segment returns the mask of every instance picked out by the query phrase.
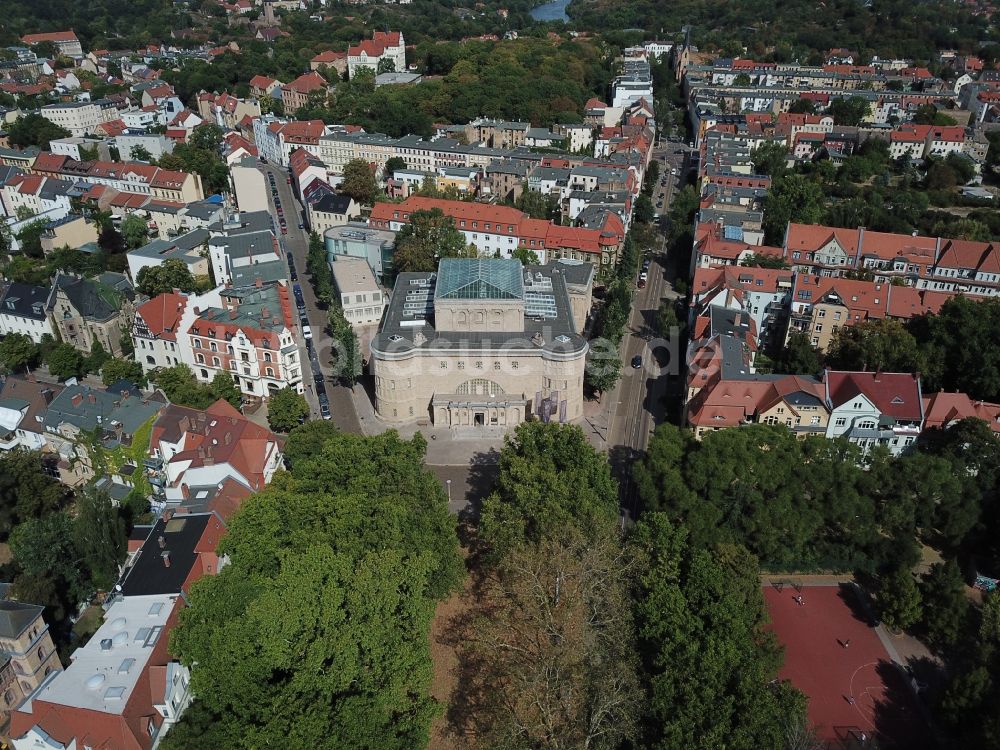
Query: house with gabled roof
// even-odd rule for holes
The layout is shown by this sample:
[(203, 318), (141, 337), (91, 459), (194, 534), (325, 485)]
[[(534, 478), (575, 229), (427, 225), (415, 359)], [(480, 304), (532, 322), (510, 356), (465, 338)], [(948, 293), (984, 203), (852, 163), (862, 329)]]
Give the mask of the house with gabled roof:
[(0, 334), (6, 335), (16, 333), (27, 335), (36, 343), (40, 343), (42, 338), (46, 334), (54, 336), (54, 329), (46, 311), (47, 300), (50, 292), (49, 288), (14, 282), (10, 282), (0, 295)]
[(134, 357), (142, 366), (143, 372), (147, 373), (162, 367), (170, 367), (178, 364), (182, 361), (177, 339), (179, 325), (188, 297), (175, 291), (161, 294), (137, 307), (133, 323), (132, 336), (135, 350)]
[(923, 428), (924, 418), (924, 403), (920, 385), (920, 375), (915, 373), (845, 372), (826, 370), (823, 375), (824, 397), (830, 416), (826, 434), (829, 439), (842, 437), (859, 446), (865, 454), (877, 446), (883, 446), (894, 455), (898, 455), (914, 442)]
[[(168, 508), (183, 505), (190, 501), (206, 501), (209, 494), (215, 495), (224, 483), (233, 482), (245, 490), (243, 497), (263, 489), (282, 464), (283, 440), (273, 432), (249, 420), (227, 402), (221, 399), (203, 411), (171, 404), (159, 416), (153, 426), (150, 448), (151, 462), (158, 465), (155, 476), (150, 476), (155, 488), (162, 493)], [(231, 488), (224, 493), (232, 500), (238, 494)]]
[(0, 601), (0, 666), (0, 729), (6, 732), (12, 712), (52, 673), (63, 668), (43, 616), (44, 606), (11, 600), (5, 594)]
[(941, 391), (924, 397), (925, 429), (946, 429), (965, 419), (978, 419), (984, 421), (996, 436), (1000, 436), (1000, 405), (971, 399), (967, 394)]

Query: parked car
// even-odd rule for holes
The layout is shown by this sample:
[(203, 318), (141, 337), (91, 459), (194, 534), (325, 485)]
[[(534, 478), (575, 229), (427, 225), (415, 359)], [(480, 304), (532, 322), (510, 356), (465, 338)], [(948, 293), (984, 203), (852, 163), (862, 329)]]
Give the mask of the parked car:
[(312, 338), (312, 334), (311, 329), (309, 325), (302, 325), (303, 335), (306, 341), (310, 341)]
[(638, 369), (642, 367), (642, 355), (637, 355), (632, 358), (631, 363), (631, 367), (634, 369)]
[(638, 289), (642, 289), (646, 286), (646, 282), (644, 279), (640, 279), (637, 283), (637, 287)]
[(324, 420), (328, 420), (332, 419), (332, 418), (328, 401), (326, 401), (324, 396), (324, 400), (320, 400), (320, 409), (321, 415)]

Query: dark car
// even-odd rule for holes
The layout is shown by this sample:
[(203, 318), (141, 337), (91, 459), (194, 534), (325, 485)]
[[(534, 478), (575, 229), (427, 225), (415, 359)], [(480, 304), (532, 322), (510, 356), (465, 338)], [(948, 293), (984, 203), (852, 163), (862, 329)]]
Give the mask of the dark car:
[(301, 287), (298, 283), (293, 285), (293, 291), (296, 301), (297, 307), (300, 309), (305, 309), (305, 305)]
[(631, 362), (631, 366), (633, 369), (637, 369), (641, 368), (643, 363), (641, 355), (637, 355), (632, 358)]
[(320, 409), (321, 415), (324, 420), (328, 420), (332, 419), (330, 411), (329, 403), (325, 401), (320, 401)]

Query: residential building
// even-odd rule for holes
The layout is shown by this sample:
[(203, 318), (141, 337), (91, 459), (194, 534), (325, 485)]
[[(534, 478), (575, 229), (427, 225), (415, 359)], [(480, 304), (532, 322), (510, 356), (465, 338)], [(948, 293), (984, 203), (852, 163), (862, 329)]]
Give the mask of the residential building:
[(44, 606), (15, 601), (4, 597), (0, 602), (0, 731), (7, 733), (12, 712), (52, 673), (63, 668), (43, 616)]
[(288, 288), (283, 283), (260, 283), (246, 287), (220, 288), (204, 295), (189, 298), (181, 323), (183, 360), (190, 365), (200, 382), (210, 382), (217, 372), (228, 372), (242, 393), (250, 398), (263, 399), (281, 388), (290, 387), (301, 393), (303, 389), (303, 373), (298, 346), (293, 336), (295, 321)]
[(73, 652), (71, 664), (64, 670), (51, 672), (41, 685), (13, 715), (10, 733), (15, 750), (82, 750), (87, 747), (152, 750), (180, 717), (193, 698), (189, 690), (190, 674), (169, 652), (169, 637), (187, 600), (184, 595), (201, 576), (216, 574), (222, 563), (215, 551), (226, 525), (214, 512), (158, 519), (139, 549), (134, 550), (113, 595), (105, 604), (105, 620), (86, 645)]
[(99, 342), (107, 353), (113, 356), (122, 356), (121, 340), (123, 333), (131, 330), (134, 307), (135, 292), (131, 283), (125, 275), (107, 272), (93, 279), (57, 272), (46, 306), (50, 321), (63, 342), (69, 343), (82, 352), (89, 354), (95, 342)]
[(48, 255), (55, 250), (65, 247), (75, 249), (91, 243), (97, 243), (99, 234), (96, 224), (80, 214), (69, 214), (62, 218), (48, 223), (43, 234), (40, 238), (40, 243), (44, 254)]
[(36, 343), (40, 343), (42, 338), (46, 333), (54, 337), (54, 329), (47, 315), (46, 306), (50, 291), (48, 288), (14, 282), (10, 282), (0, 296), (0, 334), (5, 335), (16, 333), (28, 336)]
[(205, 229), (197, 229), (167, 240), (157, 238), (143, 246), (130, 251), (126, 255), (131, 278), (137, 282), (141, 269), (159, 266), (169, 260), (180, 260), (195, 277), (209, 277), (209, 262), (206, 248), (209, 238), (209, 232)]
[(340, 296), (340, 306), (346, 320), (355, 328), (380, 322), (386, 306), (386, 298), (378, 284), (367, 260), (341, 258), (331, 264), (335, 289)]
[[(173, 405), (168, 406), (159, 416), (153, 426), (150, 448), (150, 459), (147, 464), (154, 489), (163, 495), (168, 508), (183, 505), (185, 501), (198, 500), (201, 493), (215, 491), (222, 483), (233, 482), (244, 490), (241, 500), (252, 493), (262, 490), (282, 464), (283, 440), (269, 430), (249, 420), (227, 402), (220, 400), (204, 411)], [(227, 494), (234, 495), (231, 489)]]
[(843, 437), (856, 444), (866, 453), (876, 446), (886, 447), (892, 455), (898, 455), (915, 441), (923, 427), (924, 417), (924, 405), (918, 373), (844, 372), (826, 370), (823, 375), (824, 397), (830, 415), (826, 433), (827, 438)]
[(156, 393), (148, 398), (133, 385), (114, 384), (107, 389), (99, 389), (80, 384), (67, 386), (53, 398), (42, 416), (47, 451), (59, 455), (58, 470), (60, 481), (70, 486), (77, 486), (94, 479), (94, 468), (89, 435), (95, 434), (106, 448), (131, 445), (134, 434), (156, 415), (164, 405), (162, 396)]
[(582, 227), (566, 227), (550, 221), (532, 219), (519, 210), (503, 206), (411, 196), (399, 204), (377, 203), (370, 214), (369, 226), (397, 231), (409, 222), (412, 212), (437, 209), (452, 218), (457, 229), (463, 233), (467, 242), (475, 246), (482, 255), (489, 256), (497, 254), (502, 258), (510, 258), (517, 248), (524, 247), (535, 252), (541, 262), (563, 258), (588, 261), (598, 266), (612, 266), (617, 262), (624, 239), (624, 227), (620, 219), (610, 212), (606, 214), (607, 226), (601, 229)]
[(247, 161), (232, 165), (230, 169), (231, 181), (236, 205), (241, 212), (269, 211), (268, 193), (265, 176), (255, 164), (255, 159), (249, 156)]
[(339, 52), (331, 50), (326, 50), (315, 55), (310, 62), (310, 69), (313, 71), (321, 72), (325, 69), (335, 70), (339, 78), (347, 72), (348, 66), (348, 56), (347, 52)]
[(307, 106), (310, 102), (312, 94), (321, 96), (324, 103), (328, 85), (325, 79), (318, 73), (313, 70), (300, 76), (281, 88), (281, 98), (285, 112), (291, 115), (301, 108)]
[(368, 68), (374, 73), (379, 72), (380, 63), (384, 69), (387, 65), (391, 71), (402, 72), (406, 70), (405, 51), (405, 43), (401, 32), (386, 32), (376, 31), (371, 40), (364, 40), (357, 45), (351, 46), (348, 50), (347, 62), (349, 78), (354, 78), (361, 68)]
[(950, 393), (942, 391), (923, 397), (924, 413), (924, 429), (946, 429), (965, 419), (980, 419), (988, 425), (994, 434), (1000, 436), (1000, 405), (971, 399), (965, 393)]
[(135, 360), (141, 364), (144, 374), (160, 368), (170, 367), (181, 363), (181, 354), (177, 340), (179, 326), (187, 301), (186, 295), (175, 292), (161, 294), (137, 307), (133, 323), (132, 333)]
[(81, 102), (73, 101), (47, 105), (43, 106), (40, 111), (43, 117), (57, 125), (69, 131), (73, 137), (81, 137), (94, 134), (98, 125), (102, 122), (101, 115), (101, 108), (93, 102)]
[(360, 217), (360, 206), (350, 197), (342, 194), (329, 192), (314, 203), (307, 204), (308, 221), (310, 230), (322, 235), (329, 229), (347, 224), (352, 220)]
[[(35, 380), (12, 376), (8, 376), (0, 382), (0, 450), (11, 450), (17, 448), (41, 452), (46, 443), (43, 423), (45, 411), (55, 398), (63, 390), (61, 386), (45, 383), (40, 383)], [(43, 455), (43, 462), (54, 477), (58, 475), (57, 467), (53, 466), (49, 455)]]
[(584, 366), (589, 346), (575, 325), (568, 287), (557, 264), (524, 267), (514, 259), (444, 259), (440, 261), (438, 273), (400, 273), (377, 336), (372, 340), (370, 365), (375, 382), (375, 405), (378, 418), (394, 424), (428, 420), (437, 427), (508, 429), (531, 417), (562, 422), (582, 418)]
[(211, 260), (212, 269), (216, 283), (222, 285), (232, 284), (235, 270), (241, 268), (283, 260), (278, 240), (269, 228), (261, 231), (220, 234), (211, 237), (208, 242), (208, 253)]

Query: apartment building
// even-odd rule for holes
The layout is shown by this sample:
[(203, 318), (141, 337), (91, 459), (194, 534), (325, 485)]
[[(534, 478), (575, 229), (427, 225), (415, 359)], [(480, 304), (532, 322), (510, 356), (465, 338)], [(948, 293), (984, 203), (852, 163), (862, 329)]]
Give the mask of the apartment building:
[(90, 353), (94, 343), (99, 342), (107, 353), (116, 357), (122, 354), (121, 341), (125, 332), (131, 330), (134, 311), (135, 291), (129, 279), (121, 274), (107, 272), (93, 279), (57, 272), (46, 306), (48, 316), (60, 339), (86, 354)]
[(0, 335), (22, 334), (27, 336), (36, 343), (40, 343), (42, 338), (46, 334), (54, 337), (54, 329), (47, 313), (46, 307), (50, 292), (50, 288), (25, 284), (18, 282), (10, 282), (0, 295)]
[(82, 46), (74, 30), (55, 32), (28, 34), (21, 37), (22, 44), (29, 47), (46, 42), (53, 43), (59, 55), (78, 59), (83, 57)]
[(202, 295), (189, 297), (180, 323), (182, 360), (189, 364), (200, 382), (210, 382), (218, 372), (228, 372), (242, 393), (251, 398), (265, 399), (273, 392), (288, 386), (301, 393), (303, 389), (303, 365), (299, 358), (299, 349), (294, 337), (295, 321), (288, 288), (281, 282), (259, 282), (251, 286), (220, 288)]
[(141, 364), (144, 374), (160, 368), (170, 367), (181, 363), (181, 354), (178, 344), (179, 325), (187, 302), (186, 295), (173, 292), (159, 295), (137, 307), (133, 322), (132, 333), (135, 360)]

